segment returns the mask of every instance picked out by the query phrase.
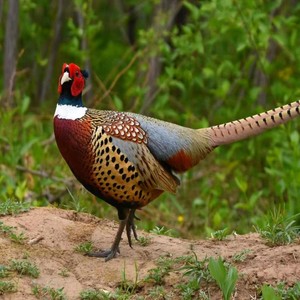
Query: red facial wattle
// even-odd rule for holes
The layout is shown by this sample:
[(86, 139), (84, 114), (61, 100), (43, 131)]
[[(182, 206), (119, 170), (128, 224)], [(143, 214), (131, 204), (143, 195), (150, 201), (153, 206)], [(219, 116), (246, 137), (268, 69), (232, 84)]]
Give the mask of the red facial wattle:
[(77, 96), (82, 92), (84, 88), (85, 80), (81, 72), (80, 68), (76, 65), (72, 63), (69, 66), (70, 77), (72, 78), (73, 82), (71, 88), (71, 92), (72, 96), (76, 97)]
[(58, 88), (58, 92), (60, 95), (62, 91), (62, 87), (61, 80), (65, 72), (68, 72), (70, 77), (72, 81), (71, 88), (71, 95), (75, 97), (82, 93), (85, 83), (85, 78), (80, 68), (76, 64), (72, 63), (68, 64), (64, 63), (62, 69), (62, 73), (60, 77), (59, 78)]

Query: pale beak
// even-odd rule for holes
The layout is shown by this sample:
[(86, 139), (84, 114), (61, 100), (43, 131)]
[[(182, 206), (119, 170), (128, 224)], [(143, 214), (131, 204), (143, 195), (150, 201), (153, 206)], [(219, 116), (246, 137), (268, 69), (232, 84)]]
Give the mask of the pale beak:
[(60, 82), (62, 86), (65, 82), (72, 80), (69, 76), (69, 74), (66, 70), (66, 72), (64, 72), (63, 76), (61, 78), (61, 82)]

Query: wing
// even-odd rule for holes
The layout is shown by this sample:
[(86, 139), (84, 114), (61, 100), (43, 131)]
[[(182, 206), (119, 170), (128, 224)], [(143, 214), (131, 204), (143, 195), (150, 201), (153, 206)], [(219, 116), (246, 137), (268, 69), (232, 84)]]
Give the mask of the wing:
[[(145, 145), (152, 155), (154, 160), (158, 161), (165, 168), (170, 171), (183, 172), (194, 166), (210, 152), (215, 148), (211, 146), (211, 137), (209, 133), (206, 129), (198, 130), (188, 128), (141, 115), (132, 113), (123, 113), (111, 111), (101, 111), (101, 117), (98, 110), (89, 110), (89, 113), (93, 114), (93, 119), (96, 126), (103, 126), (106, 133), (117, 139), (125, 141), (131, 141), (141, 145)], [(98, 114), (98, 119), (94, 116)]]
[[(147, 134), (142, 128), (136, 119), (123, 113), (107, 111), (88, 110), (87, 115), (90, 119), (92, 123), (93, 133), (92, 143), (94, 148), (93, 152), (96, 153), (95, 161), (99, 160), (103, 164), (104, 160), (107, 165), (109, 160), (114, 163), (113, 171), (117, 165), (118, 170), (123, 169), (127, 172), (134, 170), (134, 174), (138, 174), (134, 179), (134, 185), (139, 185), (144, 191), (161, 190), (169, 191), (174, 193), (179, 183), (178, 179), (155, 158), (147, 146)], [(114, 175), (114, 180), (121, 181), (124, 174), (120, 174), (116, 171)], [(107, 155), (111, 152), (112, 156)]]
[(162, 121), (148, 117), (146, 117), (136, 114), (129, 114), (135, 117), (145, 132), (147, 132), (148, 141), (147, 146), (156, 158), (158, 160), (163, 163), (176, 172), (182, 172), (186, 171), (199, 163), (199, 161), (206, 157), (214, 148), (212, 145), (211, 135), (206, 128), (197, 130)]

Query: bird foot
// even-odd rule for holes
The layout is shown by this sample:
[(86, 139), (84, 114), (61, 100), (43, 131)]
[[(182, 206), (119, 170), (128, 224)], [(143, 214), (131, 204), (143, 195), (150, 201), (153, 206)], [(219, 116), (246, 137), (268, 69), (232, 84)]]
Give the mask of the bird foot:
[(105, 258), (105, 260), (106, 262), (116, 257), (120, 252), (119, 248), (115, 249), (111, 248), (111, 249), (100, 251), (90, 252), (86, 254), (86, 256), (93, 257), (98, 257)]
[(134, 209), (130, 211), (127, 221), (126, 226), (126, 232), (129, 246), (132, 248), (131, 232), (132, 232), (135, 239), (136, 240), (138, 241), (138, 236), (136, 231), (136, 227), (134, 223), (134, 221), (135, 219), (140, 220), (139, 218), (135, 216), (135, 211)]
[(87, 256), (94, 257), (98, 257), (105, 258), (106, 262), (116, 257), (120, 253), (119, 246), (124, 229), (126, 226), (126, 232), (128, 240), (129, 245), (132, 249), (132, 245), (131, 234), (132, 232), (134, 237), (137, 241), (138, 239), (136, 228), (134, 222), (135, 219), (139, 220), (140, 219), (135, 216), (135, 209), (131, 209), (129, 213), (126, 218), (120, 221), (119, 228), (111, 249), (100, 251), (90, 252), (85, 255)]

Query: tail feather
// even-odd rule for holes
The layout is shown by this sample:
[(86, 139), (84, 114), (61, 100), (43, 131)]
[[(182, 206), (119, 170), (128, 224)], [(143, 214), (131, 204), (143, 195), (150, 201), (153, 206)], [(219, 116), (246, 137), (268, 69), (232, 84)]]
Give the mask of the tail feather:
[(297, 118), (300, 114), (300, 101), (296, 101), (294, 102), (259, 114), (258, 114), (242, 119), (207, 128), (208, 132), (210, 133), (211, 143), (211, 147), (216, 147), (220, 145), (228, 144), (234, 142), (253, 136), (257, 135), (267, 130), (285, 123), (292, 119)]

